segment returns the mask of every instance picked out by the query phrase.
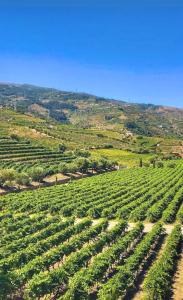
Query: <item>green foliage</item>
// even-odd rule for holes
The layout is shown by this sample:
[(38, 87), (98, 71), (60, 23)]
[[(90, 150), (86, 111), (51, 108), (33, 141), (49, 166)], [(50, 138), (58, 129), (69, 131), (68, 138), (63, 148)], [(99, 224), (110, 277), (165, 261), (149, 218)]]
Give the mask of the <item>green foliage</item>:
[(26, 186), (30, 185), (31, 181), (29, 175), (27, 173), (21, 172), (23, 173), (18, 173), (16, 177), (16, 183), (20, 185), (26, 185)]
[[(116, 299), (127, 296), (132, 287), (138, 282), (139, 275), (147, 271), (148, 263), (151, 259), (156, 257), (157, 249), (161, 244), (165, 233), (161, 222), (156, 224), (149, 232), (144, 232), (144, 227), (142, 223), (138, 223), (134, 228), (128, 228), (127, 224), (132, 220), (136, 222), (145, 220), (151, 216), (153, 221), (160, 220), (166, 222), (183, 222), (182, 196), (183, 190), (182, 184), (183, 172), (181, 161), (176, 161), (176, 168), (170, 169), (164, 162), (164, 168), (139, 168), (125, 169), (89, 177), (62, 185), (57, 185), (50, 187), (10, 194), (1, 197), (0, 228), (1, 233), (0, 246), (0, 263), (2, 287), (0, 294), (3, 300), (11, 296), (17, 295), (23, 286), (21, 297), (25, 299), (35, 299), (39, 297), (48, 297), (52, 294), (58, 295), (62, 291), (61, 297), (65, 300), (75, 300), (86, 299), (95, 295), (97, 299)], [(172, 266), (177, 262), (178, 243), (175, 239), (170, 244), (176, 246), (165, 251), (163, 263), (156, 264), (161, 272), (153, 272), (153, 281), (159, 283), (152, 286), (167, 293), (171, 286), (169, 279), (173, 276)], [(89, 159), (89, 168), (98, 168), (98, 161)], [(103, 157), (100, 167), (108, 168), (110, 163)], [(182, 238), (180, 228), (172, 232), (172, 236)], [(158, 281), (162, 277), (163, 283)], [(151, 293), (151, 286), (148, 293)]]
[(172, 162), (171, 162), (166, 165), (170, 168), (175, 168), (176, 166), (176, 164)]
[(69, 173), (70, 169), (67, 163), (60, 163), (58, 167), (58, 172), (60, 172), (64, 174), (65, 174)]
[(131, 256), (125, 260), (125, 263), (119, 268), (117, 273), (110, 279), (104, 284), (99, 292), (99, 297), (97, 298), (102, 300), (107, 299), (113, 300), (112, 299), (118, 300), (120, 296), (125, 296), (127, 288), (133, 285), (137, 276), (138, 272), (140, 272), (140, 269), (147, 258), (150, 254), (150, 252), (153, 247), (154, 243), (160, 240), (163, 230), (161, 224), (157, 224), (144, 238), (137, 246), (135, 250)]
[(87, 158), (91, 156), (91, 153), (89, 151), (76, 149), (74, 152), (74, 154), (78, 157), (83, 157)]
[(7, 294), (8, 293), (6, 292), (11, 293), (12, 290), (13, 292), (13, 288), (14, 288), (12, 283), (13, 279), (11, 274), (4, 272), (0, 271), (0, 299), (2, 300), (6, 299)]
[(32, 180), (35, 181), (41, 182), (44, 178), (45, 176), (45, 170), (41, 167), (34, 167), (36, 168), (32, 168), (29, 172), (29, 174)]
[(160, 168), (164, 167), (164, 165), (162, 161), (157, 161), (156, 165), (157, 165), (158, 168)]
[(12, 169), (3, 169), (5, 170), (1, 170), (0, 173), (0, 184), (3, 185), (7, 183), (5, 182), (9, 182), (11, 186), (11, 183), (16, 179), (16, 175), (17, 175), (16, 171)]
[(171, 290), (171, 286), (172, 278), (175, 268), (175, 262), (177, 258), (178, 253), (177, 252), (179, 248), (182, 237), (181, 228), (178, 224), (177, 226), (175, 226), (171, 234), (168, 238), (165, 249), (164, 249), (163, 253), (160, 257), (155, 263), (150, 270), (145, 280), (145, 284), (144, 285), (148, 295), (148, 299), (150, 300), (161, 299), (167, 299)]
[(80, 172), (84, 173), (88, 171), (90, 165), (90, 161), (88, 159), (84, 158), (78, 158), (76, 161), (77, 168)]

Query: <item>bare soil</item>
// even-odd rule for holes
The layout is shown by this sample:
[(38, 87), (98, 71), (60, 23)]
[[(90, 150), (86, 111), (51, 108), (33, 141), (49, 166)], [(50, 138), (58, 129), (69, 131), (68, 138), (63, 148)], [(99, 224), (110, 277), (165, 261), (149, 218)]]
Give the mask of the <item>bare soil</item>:
[(182, 245), (182, 249), (181, 253), (177, 266), (177, 270), (174, 277), (173, 286), (173, 292), (172, 299), (175, 300), (183, 300), (183, 247)]

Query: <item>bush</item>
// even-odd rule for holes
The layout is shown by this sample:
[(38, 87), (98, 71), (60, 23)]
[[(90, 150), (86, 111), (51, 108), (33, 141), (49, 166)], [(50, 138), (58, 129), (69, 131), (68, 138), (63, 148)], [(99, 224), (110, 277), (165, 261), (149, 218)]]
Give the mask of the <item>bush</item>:
[(41, 167), (34, 167), (36, 168), (32, 168), (29, 174), (33, 181), (36, 181), (41, 182), (45, 176), (45, 170)]
[(64, 174), (70, 173), (69, 172), (69, 168), (67, 163), (60, 163), (58, 167), (58, 171)]
[(158, 161), (156, 165), (157, 165), (158, 168), (163, 168), (164, 166), (163, 162), (159, 161)]
[(11, 185), (12, 185), (12, 182), (16, 179), (17, 173), (14, 169), (4, 169), (0, 171), (0, 184), (3, 185), (6, 183), (6, 184)]
[(83, 157), (87, 158), (91, 156), (91, 155), (89, 151), (76, 149), (74, 153), (77, 157)]
[(99, 167), (98, 161), (93, 159), (90, 161), (90, 167), (93, 171), (97, 171)]
[(77, 170), (77, 166), (74, 162), (69, 164), (68, 165), (69, 173), (75, 173)]
[(28, 174), (23, 172), (24, 173), (20, 173), (17, 175), (16, 182), (17, 184), (22, 185), (30, 185), (30, 181), (31, 182), (30, 178)]
[(77, 169), (81, 172), (84, 173), (88, 171), (90, 165), (90, 161), (88, 159), (80, 157), (80, 158), (77, 159), (76, 162)]

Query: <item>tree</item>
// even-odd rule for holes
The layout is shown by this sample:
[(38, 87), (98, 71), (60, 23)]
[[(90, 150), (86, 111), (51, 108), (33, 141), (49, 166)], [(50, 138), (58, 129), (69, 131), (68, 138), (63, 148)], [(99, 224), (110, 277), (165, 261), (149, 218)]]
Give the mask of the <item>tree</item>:
[(31, 180), (30, 179), (29, 175), (26, 173), (23, 172), (18, 174), (16, 179), (16, 183), (20, 185), (30, 185)]
[(60, 163), (58, 168), (59, 172), (63, 173), (64, 174), (70, 173), (69, 172), (69, 168), (67, 163)]
[(97, 171), (99, 166), (98, 161), (93, 159), (93, 160), (90, 161), (90, 166), (92, 170), (93, 171)]
[(69, 164), (68, 165), (69, 173), (75, 173), (77, 170), (77, 165), (73, 162)]
[(102, 157), (101, 160), (100, 158), (98, 162), (99, 170), (106, 169), (108, 168), (108, 160), (106, 158)]
[(76, 161), (77, 169), (83, 173), (87, 172), (90, 165), (90, 161), (88, 159), (84, 158), (78, 158)]
[(17, 172), (13, 169), (4, 169), (0, 171), (0, 184), (3, 185), (7, 183), (9, 184), (7, 185), (12, 185), (12, 183), (15, 179), (17, 175)]
[(45, 170), (41, 167), (34, 167), (36, 168), (32, 168), (29, 174), (33, 181), (36, 181), (41, 182), (45, 176)]
[(90, 152), (85, 150), (76, 149), (74, 153), (76, 156), (84, 157), (87, 158), (91, 156)]

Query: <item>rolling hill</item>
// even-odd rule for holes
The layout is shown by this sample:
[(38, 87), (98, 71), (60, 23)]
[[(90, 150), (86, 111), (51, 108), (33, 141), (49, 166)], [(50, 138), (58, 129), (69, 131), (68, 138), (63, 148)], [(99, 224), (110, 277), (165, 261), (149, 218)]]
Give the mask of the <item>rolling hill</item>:
[(181, 138), (183, 137), (183, 109), (180, 109), (172, 107), (158, 106), (150, 104), (139, 104), (126, 102), (112, 99), (108, 99), (84, 93), (78, 93), (61, 91), (54, 89), (40, 87), (24, 84), (24, 85), (0, 83), (0, 106), (13, 109), (18, 112), (24, 113), (45, 119), (57, 121), (61, 123), (73, 125), (76, 128), (107, 130), (114, 130), (119, 132), (128, 131), (138, 135), (166, 137)]

